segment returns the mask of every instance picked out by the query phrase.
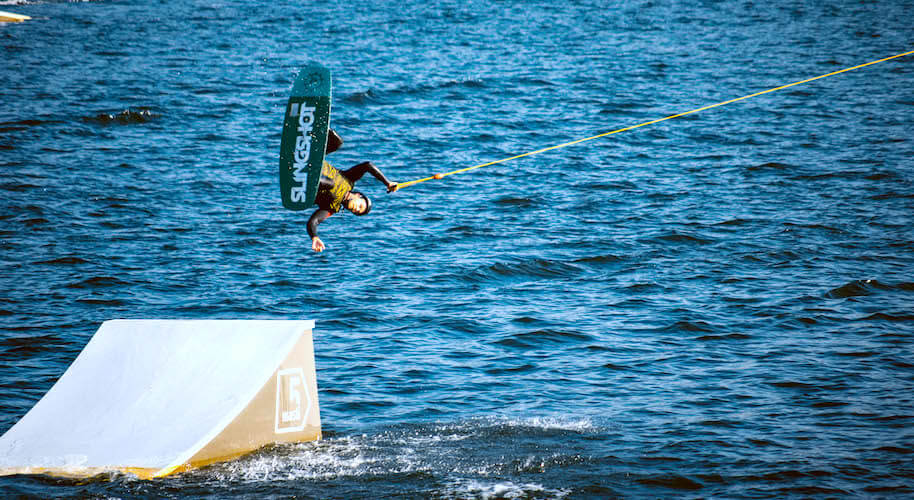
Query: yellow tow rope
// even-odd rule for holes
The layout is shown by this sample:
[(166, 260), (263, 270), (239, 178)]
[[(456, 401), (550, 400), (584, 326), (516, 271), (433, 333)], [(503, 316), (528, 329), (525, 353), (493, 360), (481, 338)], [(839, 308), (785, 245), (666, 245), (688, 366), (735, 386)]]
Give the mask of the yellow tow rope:
[(397, 190), (434, 179), (440, 179), (454, 174), (461, 173), (496, 164), (557, 149), (627, 131), (706, 110), (743, 100), (832, 76), (890, 60), (912, 54), (914, 50), (851, 67), (795, 82), (736, 98), (684, 112), (630, 126), (588, 137), (505, 158), (476, 165), (444, 173), (440, 173), (427, 177), (397, 184)]

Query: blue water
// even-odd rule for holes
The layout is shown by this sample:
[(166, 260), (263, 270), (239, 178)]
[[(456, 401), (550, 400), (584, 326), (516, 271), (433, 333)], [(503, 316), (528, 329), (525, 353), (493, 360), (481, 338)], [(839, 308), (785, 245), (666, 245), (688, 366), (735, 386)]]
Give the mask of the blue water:
[(605, 2), (417, 1), (383, 2), (193, 1), (153, 2), (4, 2), (1, 8), (34, 17), (28, 23), (0, 25), (0, 433), (9, 429), (54, 383), (104, 320), (115, 318), (248, 318), (313, 319), (324, 441), (266, 449), (236, 461), (150, 482), (116, 474), (81, 482), (26, 475), (0, 478), (0, 493), (41, 497), (654, 498), (912, 497), (914, 489), (914, 55), (660, 124), (410, 187), (390, 195), (368, 177), (358, 185), (376, 201), (371, 216), (335, 215), (320, 228), (328, 250), (314, 254), (304, 229), (308, 214), (282, 210), (278, 188), (278, 154), (284, 106), (297, 68), (314, 59), (334, 71), (333, 124), (347, 142), (331, 159), (340, 167), (371, 159), (393, 180), (406, 181), (605, 132), (914, 49), (914, 2), (660, 1)]

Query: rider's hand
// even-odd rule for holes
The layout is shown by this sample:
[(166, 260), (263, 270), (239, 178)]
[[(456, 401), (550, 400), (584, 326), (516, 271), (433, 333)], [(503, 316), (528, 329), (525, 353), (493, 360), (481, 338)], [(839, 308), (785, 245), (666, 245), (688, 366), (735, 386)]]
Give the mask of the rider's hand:
[(316, 252), (320, 252), (324, 250), (325, 246), (321, 239), (318, 237), (314, 237), (312, 240), (312, 249)]
[(387, 185), (387, 192), (390, 193), (396, 191), (398, 188), (398, 183), (394, 182), (392, 182)]

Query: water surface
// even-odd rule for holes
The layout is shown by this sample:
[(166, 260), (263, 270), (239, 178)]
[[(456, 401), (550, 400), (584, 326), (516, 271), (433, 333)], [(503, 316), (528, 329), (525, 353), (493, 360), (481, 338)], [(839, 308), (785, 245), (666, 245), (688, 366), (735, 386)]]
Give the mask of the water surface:
[(321, 61), (334, 71), (333, 123), (347, 143), (330, 158), (340, 167), (371, 159), (393, 180), (409, 180), (513, 155), (661, 117), (910, 50), (911, 1), (875, 2), (457, 2), (340, 3), (165, 0), (161, 2), (16, 2), (2, 7), (34, 17), (28, 23), (0, 25), (0, 236), (0, 433), (10, 428), (53, 384), (104, 320), (115, 318), (260, 318), (317, 320), (315, 341), (324, 441), (266, 449), (236, 461), (149, 483), (120, 475), (79, 482), (30, 476), (0, 478), (5, 495), (129, 497), (366, 497), (503, 498), (710, 497), (909, 497), (913, 494), (914, 284), (914, 141), (914, 59), (907, 57), (623, 134), (422, 184), (388, 195), (368, 178), (358, 185), (376, 200), (370, 217), (335, 216), (320, 227), (328, 251), (312, 254), (304, 227), (308, 214), (282, 210), (276, 177), (283, 109), (296, 71), (308, 61)]

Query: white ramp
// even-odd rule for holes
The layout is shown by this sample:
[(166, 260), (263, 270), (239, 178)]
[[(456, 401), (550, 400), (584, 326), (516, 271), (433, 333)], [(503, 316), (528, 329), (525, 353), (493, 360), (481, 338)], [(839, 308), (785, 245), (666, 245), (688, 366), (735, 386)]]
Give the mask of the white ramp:
[(112, 320), (104, 323), (70, 367), (45, 396), (0, 439), (0, 474), (40, 473), (81, 477), (109, 471), (131, 472), (142, 478), (153, 478), (237, 457), (270, 443), (318, 440), (321, 434), (312, 338), (313, 321), (185, 320)]

